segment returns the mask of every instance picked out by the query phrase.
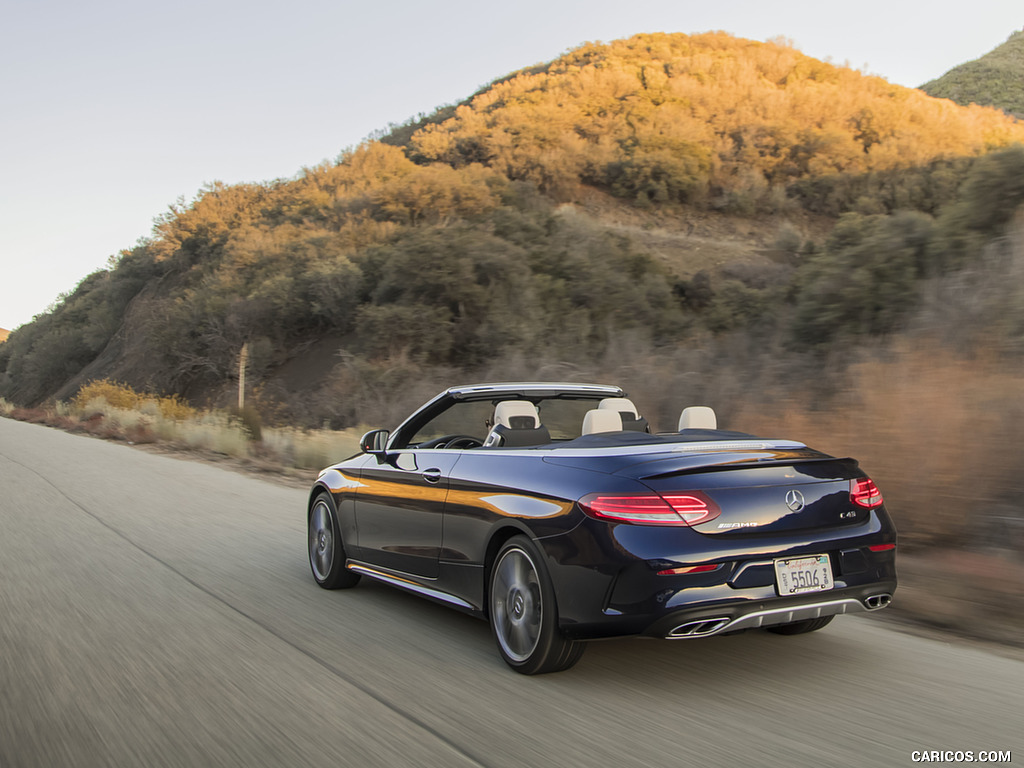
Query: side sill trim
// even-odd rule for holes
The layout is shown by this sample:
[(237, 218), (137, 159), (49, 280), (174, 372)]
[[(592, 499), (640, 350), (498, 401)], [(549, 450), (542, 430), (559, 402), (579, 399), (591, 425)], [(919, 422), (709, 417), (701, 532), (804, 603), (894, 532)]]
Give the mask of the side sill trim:
[(462, 599), (448, 593), (422, 585), (408, 578), (386, 573), (353, 561), (346, 562), (346, 568), (357, 573), (363, 574), (382, 582), (428, 597), (436, 599), (463, 608), (474, 609), (473, 605)]

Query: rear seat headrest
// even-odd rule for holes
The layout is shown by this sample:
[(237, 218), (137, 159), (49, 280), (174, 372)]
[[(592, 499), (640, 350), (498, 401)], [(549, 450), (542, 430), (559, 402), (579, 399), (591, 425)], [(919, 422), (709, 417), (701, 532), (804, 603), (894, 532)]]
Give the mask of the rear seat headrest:
[(617, 410), (603, 409), (593, 409), (586, 412), (581, 433), (583, 435), (608, 432), (618, 432), (623, 430), (622, 418)]
[(649, 432), (649, 426), (647, 420), (639, 415), (637, 408), (629, 398), (606, 398), (600, 401), (598, 406), (600, 410), (618, 411), (622, 421), (622, 430), (629, 431)]
[(681, 414), (678, 426), (679, 431), (686, 429), (708, 429), (713, 430), (717, 429), (717, 418), (713, 409), (706, 406), (691, 406), (684, 409)]

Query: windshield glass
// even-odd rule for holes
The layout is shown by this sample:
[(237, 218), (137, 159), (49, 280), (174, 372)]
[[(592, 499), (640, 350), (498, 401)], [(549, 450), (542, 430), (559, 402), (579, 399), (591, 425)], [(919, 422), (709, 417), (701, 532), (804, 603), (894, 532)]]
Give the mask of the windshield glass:
[(465, 435), (474, 437), (483, 442), (489, 432), (494, 406), (488, 401), (469, 402), (457, 401), (449, 408), (422, 426), (411, 438), (410, 444), (414, 445), (448, 435)]
[[(465, 435), (474, 437), (483, 442), (486, 438), (493, 423), (494, 409), (498, 401), (457, 401), (449, 408), (420, 427), (409, 441), (411, 447), (443, 436), (454, 435)], [(580, 436), (583, 420), (587, 411), (597, 407), (600, 398), (576, 399), (553, 398), (536, 401), (542, 424), (547, 428), (552, 440), (569, 440)]]

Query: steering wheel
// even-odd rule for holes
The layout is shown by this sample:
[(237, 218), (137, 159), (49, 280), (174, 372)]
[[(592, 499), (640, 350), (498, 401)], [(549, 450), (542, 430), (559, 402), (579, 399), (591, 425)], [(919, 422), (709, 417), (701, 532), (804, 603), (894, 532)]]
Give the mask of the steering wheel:
[(467, 449), (479, 447), (483, 446), (483, 441), (473, 436), (467, 435), (457, 435), (447, 441), (447, 443), (443, 446), (447, 449)]
[(443, 436), (419, 443), (416, 447), (420, 448), (451, 449), (455, 448), (460, 449), (479, 447), (484, 443), (478, 438), (470, 435), (452, 434)]

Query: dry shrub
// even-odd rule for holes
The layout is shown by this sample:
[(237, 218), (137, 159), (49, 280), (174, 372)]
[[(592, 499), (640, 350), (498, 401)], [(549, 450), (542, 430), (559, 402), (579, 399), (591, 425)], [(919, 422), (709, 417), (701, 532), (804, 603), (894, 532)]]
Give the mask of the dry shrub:
[(103, 439), (119, 441), (126, 440), (125, 432), (119, 425), (106, 421), (101, 424), (93, 434)]
[(79, 411), (102, 410), (103, 404), (120, 411), (138, 411), (151, 415), (158, 413), (165, 419), (180, 421), (193, 417), (198, 412), (176, 394), (165, 397), (135, 391), (131, 386), (115, 382), (109, 379), (91, 381), (82, 387), (72, 401), (73, 408)]
[(247, 404), (241, 408), (232, 408), (230, 411), (230, 416), (233, 423), (242, 428), (251, 441), (258, 442), (262, 440), (262, 417), (258, 410), (250, 404)]
[(1022, 491), (1019, 440), (1024, 421), (1021, 393), (1024, 389), (1024, 372), (1019, 367), (984, 356), (966, 360), (936, 345), (903, 341), (882, 357), (853, 364), (845, 372), (845, 385), (820, 409), (812, 411), (806, 391), (777, 391), (769, 407), (762, 402), (748, 402), (735, 417), (738, 428), (761, 435), (796, 438), (833, 455), (853, 455), (880, 485), (906, 544), (972, 545), (990, 524), (994, 511), (1012, 506)]
[(173, 395), (166, 397), (152, 398), (152, 402), (156, 404), (161, 416), (165, 419), (177, 422), (185, 420), (194, 417), (197, 413), (196, 409), (189, 405), (177, 395)]
[(80, 418), (79, 425), (80, 429), (91, 434), (98, 432), (99, 427), (106, 419), (105, 413), (99, 412), (90, 412)]
[(137, 444), (149, 444), (157, 442), (157, 438), (152, 429), (148, 424), (142, 423), (138, 423), (125, 429), (125, 436), (128, 441)]
[(113, 408), (128, 410), (136, 408), (140, 404), (141, 395), (125, 384), (120, 384), (109, 379), (102, 379), (89, 382), (80, 389), (73, 401), (74, 405), (80, 410), (84, 410), (92, 404), (96, 399), (100, 398)]

